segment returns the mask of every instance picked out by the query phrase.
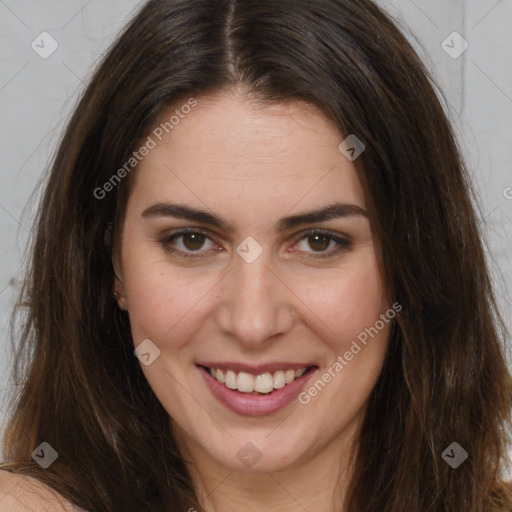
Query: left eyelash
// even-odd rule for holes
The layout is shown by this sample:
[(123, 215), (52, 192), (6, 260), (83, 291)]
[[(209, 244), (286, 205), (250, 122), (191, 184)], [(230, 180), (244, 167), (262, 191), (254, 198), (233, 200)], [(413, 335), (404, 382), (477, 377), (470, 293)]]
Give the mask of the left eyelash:
[(199, 229), (189, 228), (191, 229), (183, 229), (170, 234), (165, 236), (159, 241), (162, 245), (166, 251), (176, 254), (182, 257), (191, 258), (200, 258), (204, 257), (204, 251), (192, 251), (188, 252), (176, 249), (169, 244), (174, 239), (187, 234), (199, 234), (205, 236), (209, 240), (215, 243), (215, 242), (208, 233)]
[(352, 243), (349, 238), (344, 238), (340, 237), (337, 233), (327, 230), (311, 229), (301, 234), (296, 240), (295, 244), (306, 238), (310, 236), (319, 235), (325, 236), (332, 241), (336, 242), (337, 246), (336, 248), (328, 251), (323, 251), (316, 253), (315, 252), (309, 253), (311, 258), (327, 258), (336, 255), (341, 251), (350, 249), (352, 247)]

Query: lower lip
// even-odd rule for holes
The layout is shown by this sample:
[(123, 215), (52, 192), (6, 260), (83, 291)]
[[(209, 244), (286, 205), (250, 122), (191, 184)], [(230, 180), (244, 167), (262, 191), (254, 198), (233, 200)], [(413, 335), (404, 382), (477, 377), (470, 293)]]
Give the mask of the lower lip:
[(316, 368), (311, 368), (303, 375), (284, 387), (267, 394), (256, 395), (244, 393), (235, 390), (231, 390), (211, 376), (211, 374), (203, 367), (198, 367), (212, 393), (221, 403), (234, 412), (239, 414), (251, 416), (262, 416), (274, 413), (282, 409), (296, 399), (308, 379), (316, 370)]

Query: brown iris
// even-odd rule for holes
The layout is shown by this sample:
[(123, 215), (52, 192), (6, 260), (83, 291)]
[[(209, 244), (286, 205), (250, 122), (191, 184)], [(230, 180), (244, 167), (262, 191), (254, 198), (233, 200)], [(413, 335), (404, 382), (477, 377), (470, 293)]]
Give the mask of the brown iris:
[(320, 234), (316, 234), (308, 236), (308, 242), (311, 248), (317, 251), (323, 251), (328, 248), (331, 239), (328, 236)]
[(201, 249), (205, 242), (205, 235), (200, 233), (186, 233), (182, 235), (184, 245), (187, 249), (192, 251)]

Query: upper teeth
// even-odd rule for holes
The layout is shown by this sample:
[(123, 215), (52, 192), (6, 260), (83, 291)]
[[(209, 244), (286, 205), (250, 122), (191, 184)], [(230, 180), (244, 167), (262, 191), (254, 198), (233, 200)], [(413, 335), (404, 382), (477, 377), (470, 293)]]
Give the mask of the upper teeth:
[(280, 389), (305, 373), (307, 368), (302, 368), (295, 370), (279, 370), (272, 373), (268, 372), (258, 375), (254, 375), (244, 372), (235, 372), (231, 370), (224, 371), (219, 369), (208, 368), (211, 375), (230, 389), (236, 389), (241, 392), (249, 393), (254, 391), (262, 393), (269, 393), (274, 389)]

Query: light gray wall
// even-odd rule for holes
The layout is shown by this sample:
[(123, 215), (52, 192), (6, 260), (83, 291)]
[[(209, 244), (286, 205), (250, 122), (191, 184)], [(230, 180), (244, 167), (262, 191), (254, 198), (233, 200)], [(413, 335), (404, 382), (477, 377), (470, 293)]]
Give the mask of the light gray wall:
[[(87, 79), (92, 67), (137, 6), (142, 3), (138, 0), (0, 0), (0, 191), (0, 259), (0, 428), (2, 419), (2, 398), (9, 390), (7, 368), (11, 362), (11, 351), (7, 339), (7, 325), (15, 294), (19, 286), (22, 255), (35, 211), (29, 207), (23, 216), (23, 211), (54, 149), (63, 125)], [(458, 134), (477, 188), (481, 194), (482, 212), (501, 305), (507, 324), (512, 328), (512, 310), (510, 306), (510, 285), (512, 281), (511, 242), (512, 210), (512, 96), (512, 2), (502, 0), (380, 0), (381, 4), (399, 21), (434, 74), (448, 100), (448, 109)], [(462, 48), (455, 30), (468, 42), (468, 49), (457, 59), (453, 53)], [(58, 47), (52, 55), (47, 55), (56, 43)], [(39, 35), (48, 32), (55, 42), (45, 35)]]

